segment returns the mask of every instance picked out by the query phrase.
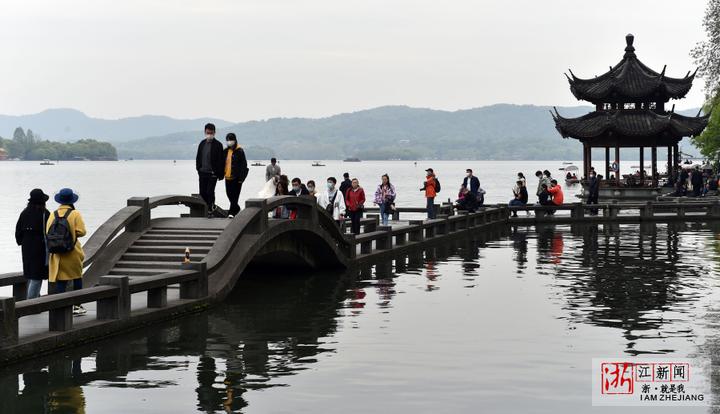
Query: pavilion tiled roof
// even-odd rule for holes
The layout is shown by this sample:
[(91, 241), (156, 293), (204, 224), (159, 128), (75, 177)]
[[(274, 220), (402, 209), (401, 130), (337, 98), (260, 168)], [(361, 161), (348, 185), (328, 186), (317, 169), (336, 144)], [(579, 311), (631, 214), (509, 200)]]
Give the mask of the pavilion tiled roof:
[(610, 134), (615, 134), (619, 136), (643, 138), (656, 136), (663, 134), (677, 138), (699, 135), (708, 124), (709, 115), (690, 117), (677, 114), (672, 112), (665, 114), (659, 114), (650, 110), (614, 110), (610, 111), (596, 111), (577, 118), (564, 118), (556, 111), (553, 115), (557, 129), (564, 138), (590, 139), (604, 137)]
[(696, 73), (689, 74), (682, 78), (672, 78), (665, 75), (665, 68), (659, 73), (649, 68), (637, 58), (633, 44), (634, 38), (632, 34), (627, 34), (626, 39), (627, 44), (623, 59), (606, 73), (591, 79), (582, 79), (577, 77), (570, 71), (571, 76), (567, 76), (571, 90), (576, 98), (594, 103), (613, 102), (660, 101), (665, 102), (670, 99), (679, 99), (684, 97), (691, 88)]

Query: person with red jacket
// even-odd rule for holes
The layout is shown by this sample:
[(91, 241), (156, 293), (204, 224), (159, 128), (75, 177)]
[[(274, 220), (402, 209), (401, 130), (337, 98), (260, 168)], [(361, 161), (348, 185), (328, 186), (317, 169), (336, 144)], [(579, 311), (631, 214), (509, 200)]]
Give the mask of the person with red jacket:
[(360, 221), (362, 217), (364, 206), (366, 200), (363, 188), (359, 186), (359, 182), (357, 178), (352, 178), (351, 186), (344, 195), (345, 197), (346, 208), (351, 220), (351, 230), (352, 234), (360, 234)]
[(423, 186), (420, 190), (425, 192), (425, 196), (427, 201), (427, 211), (428, 219), (435, 219), (434, 198), (436, 197), (438, 190), (438, 184), (434, 172), (433, 168), (428, 168), (426, 171), (426, 180), (423, 184)]
[(555, 179), (551, 180), (551, 186), (547, 190), (550, 195), (551, 195), (552, 199), (552, 203), (555, 205), (562, 205), (564, 201), (564, 196), (561, 187)]

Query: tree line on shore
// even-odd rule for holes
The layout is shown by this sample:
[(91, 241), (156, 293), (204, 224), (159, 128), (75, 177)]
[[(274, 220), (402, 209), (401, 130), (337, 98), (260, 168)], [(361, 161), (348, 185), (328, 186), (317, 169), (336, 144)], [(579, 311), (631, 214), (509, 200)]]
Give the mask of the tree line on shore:
[(693, 142), (700, 150), (704, 156), (716, 161), (720, 161), (720, 0), (709, 0), (703, 24), (708, 39), (701, 42), (692, 50), (691, 54), (698, 66), (698, 75), (705, 81), (706, 103), (704, 107), (704, 113), (711, 113), (709, 124), (701, 135), (693, 138)]
[(73, 142), (66, 143), (44, 140), (34, 134), (30, 128), (26, 131), (19, 127), (14, 131), (12, 140), (0, 137), (0, 148), (5, 150), (7, 158), (25, 160), (68, 160), (79, 159), (102, 160), (117, 160), (117, 150), (112, 144), (91, 139), (83, 139)]

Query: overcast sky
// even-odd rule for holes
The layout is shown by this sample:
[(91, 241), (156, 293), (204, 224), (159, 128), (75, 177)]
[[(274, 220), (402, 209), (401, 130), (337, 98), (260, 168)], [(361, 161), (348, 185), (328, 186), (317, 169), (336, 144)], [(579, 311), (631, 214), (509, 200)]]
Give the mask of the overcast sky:
[[(638, 57), (659, 72), (666, 63), (668, 76), (681, 77), (695, 67), (688, 51), (704, 36), (701, 25), (705, 0), (607, 0), (603, 1), (539, 0), (173, 0), (0, 0), (0, 114), (25, 114), (58, 107), (76, 108), (96, 117), (115, 118), (153, 113), (181, 118), (211, 116), (237, 121), (285, 116), (318, 117), (391, 104), (454, 110), (498, 103), (553, 105), (577, 105), (563, 74), (570, 67), (579, 78), (597, 76), (622, 59), (626, 33), (634, 33)], [(702, 84), (699, 80), (687, 98), (677, 102), (678, 108), (698, 107), (702, 102)]]

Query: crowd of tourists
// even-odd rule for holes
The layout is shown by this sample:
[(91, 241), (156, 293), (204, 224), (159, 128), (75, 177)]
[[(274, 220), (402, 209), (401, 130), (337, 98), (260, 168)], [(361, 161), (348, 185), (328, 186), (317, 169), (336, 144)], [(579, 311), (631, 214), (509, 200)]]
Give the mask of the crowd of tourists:
[(720, 177), (720, 174), (714, 172), (712, 168), (701, 168), (697, 166), (691, 169), (679, 168), (675, 175), (678, 179), (674, 184), (674, 189), (673, 196), (682, 197), (704, 197), (710, 195), (717, 195)]
[[(55, 194), (54, 199), (59, 206), (52, 214), (47, 210), (46, 203), (50, 198), (40, 189), (32, 190), (26, 207), (21, 213), (16, 226), (16, 243), (22, 247), (23, 271), (28, 281), (27, 297), (31, 299), (39, 297), (43, 280), (54, 282), (58, 293), (65, 291), (70, 283), (73, 290), (81, 289), (84, 254), (79, 238), (85, 236), (86, 230), (82, 216), (75, 206), (80, 196), (70, 188), (63, 188)], [(345, 172), (340, 183), (333, 175), (326, 178), (324, 187), (318, 186), (314, 180), (303, 181), (297, 177), (290, 180), (283, 172), (277, 160), (272, 158), (265, 172), (265, 186), (259, 195), (266, 198), (277, 196), (312, 197), (339, 225), (349, 220), (351, 233), (359, 235), (365, 206), (371, 204), (378, 206), (381, 224), (388, 225), (396, 210), (397, 191), (388, 174), (381, 175), (372, 197), (368, 198), (358, 179)], [(204, 127), (205, 138), (197, 145), (196, 166), (200, 196), (206, 204), (209, 218), (215, 217), (217, 212), (215, 193), (217, 182), (224, 181), (229, 204), (228, 215), (233, 217), (240, 213), (239, 199), (243, 184), (249, 173), (247, 158), (234, 133), (226, 133), (224, 146), (215, 136), (216, 126), (208, 122)], [(474, 212), (483, 205), (486, 192), (472, 169), (467, 169), (454, 203), (456, 210)], [(563, 192), (557, 181), (546, 170), (537, 172), (538, 183), (536, 193), (539, 204), (550, 206), (563, 204)], [(426, 200), (426, 212), (429, 219), (436, 219), (437, 207), (434, 201), (441, 191), (440, 181), (432, 168), (427, 168), (420, 189)], [(526, 179), (522, 172), (518, 174), (509, 204), (513, 206), (526, 205), (529, 201)], [(296, 219), (298, 210), (290, 205), (278, 207), (272, 214), (278, 219)], [(74, 314), (82, 314), (86, 312), (82, 306), (74, 306)]]

